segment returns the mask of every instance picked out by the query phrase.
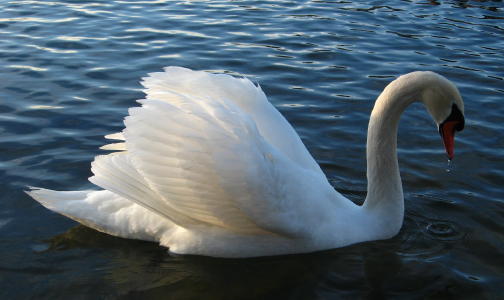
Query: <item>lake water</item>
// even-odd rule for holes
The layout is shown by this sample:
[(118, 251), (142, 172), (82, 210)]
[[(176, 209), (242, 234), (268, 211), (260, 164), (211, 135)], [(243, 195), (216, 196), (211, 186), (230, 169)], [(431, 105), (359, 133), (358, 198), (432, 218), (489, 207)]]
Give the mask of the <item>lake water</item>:
[[(0, 299), (118, 299), (389, 299), (495, 299), (504, 297), (504, 158), (504, 2), (498, 1), (139, 1), (0, 1)], [(90, 163), (105, 142), (104, 135), (122, 130), (122, 118), (142, 95), (139, 78), (169, 65), (246, 75), (262, 86), (271, 101), (293, 125), (336, 189), (360, 204), (365, 196), (365, 143), (368, 118), (377, 94), (396, 76), (415, 70), (436, 70), (457, 84), (465, 100), (466, 129), (457, 136), (456, 157), (451, 171), (447, 173), (447, 159), (436, 128), (420, 104), (412, 106), (402, 118), (399, 134), (399, 157), (405, 193), (406, 214), (404, 227), (396, 238), (311, 254), (235, 260), (170, 255), (158, 244), (116, 238), (86, 228), (46, 209), (22, 192), (28, 185), (64, 190), (92, 189)]]

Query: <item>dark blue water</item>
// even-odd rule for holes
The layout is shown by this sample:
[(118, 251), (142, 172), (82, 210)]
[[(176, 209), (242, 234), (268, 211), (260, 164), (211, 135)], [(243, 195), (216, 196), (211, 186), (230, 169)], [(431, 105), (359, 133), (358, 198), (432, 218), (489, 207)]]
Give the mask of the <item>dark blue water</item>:
[[(0, 299), (69, 299), (130, 298), (153, 299), (371, 299), (391, 298), (414, 299), (495, 299), (503, 297), (504, 275), (504, 133), (504, 5), (503, 1), (202, 1), (1, 1), (0, 8)], [(169, 65), (246, 75), (262, 86), (271, 101), (294, 126), (335, 187), (358, 203), (365, 197), (365, 145), (368, 116), (377, 95), (395, 76), (415, 70), (435, 70), (457, 83), (466, 102), (466, 129), (457, 136), (456, 160), (450, 173), (446, 171), (446, 157), (435, 126), (419, 104), (410, 108), (402, 119), (399, 135), (399, 157), (405, 192), (406, 218), (401, 234), (391, 240), (371, 242), (314, 254), (240, 260), (170, 256), (165, 249), (153, 243), (119, 239), (89, 229), (49, 211), (23, 193), (27, 185), (66, 190), (91, 189), (89, 164), (105, 142), (103, 135), (119, 131), (128, 108), (142, 95), (139, 78)]]

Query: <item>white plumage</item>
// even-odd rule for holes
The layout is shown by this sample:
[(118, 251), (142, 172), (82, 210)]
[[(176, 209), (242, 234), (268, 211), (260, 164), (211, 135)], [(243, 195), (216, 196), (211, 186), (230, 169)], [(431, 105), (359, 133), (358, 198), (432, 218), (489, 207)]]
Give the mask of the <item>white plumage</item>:
[[(96, 157), (92, 165), (93, 176), (89, 180), (105, 190), (64, 192), (33, 188), (28, 193), (46, 207), (95, 229), (121, 237), (157, 241), (175, 253), (230, 257), (244, 257), (316, 251), (394, 235), (402, 224), (403, 209), (392, 209), (389, 217), (381, 211), (392, 203), (402, 203), (402, 188), (398, 194), (397, 188), (401, 178), (395, 178), (395, 169), (384, 166), (382, 175), (392, 174), (381, 196), (386, 198), (389, 186), (394, 191), (391, 198), (381, 202), (387, 205), (372, 205), (380, 202), (369, 198), (363, 207), (355, 205), (332, 188), (320, 168), (311, 156), (292, 127), (268, 101), (261, 89), (246, 79), (169, 66), (163, 72), (150, 74), (142, 82), (145, 88), (146, 99), (138, 101), (142, 106), (130, 108), (123, 132), (105, 136), (118, 141), (101, 148), (118, 152)], [(417, 73), (409, 81), (419, 89), (427, 89), (414, 80), (436, 80), (444, 84), (446, 80), (437, 74)], [(395, 126), (392, 121), (380, 119), (381, 126)], [(381, 178), (369, 178), (371, 184), (380, 185)], [(395, 148), (383, 157), (395, 157)], [(388, 99), (384, 103), (392, 101), (413, 101)]]

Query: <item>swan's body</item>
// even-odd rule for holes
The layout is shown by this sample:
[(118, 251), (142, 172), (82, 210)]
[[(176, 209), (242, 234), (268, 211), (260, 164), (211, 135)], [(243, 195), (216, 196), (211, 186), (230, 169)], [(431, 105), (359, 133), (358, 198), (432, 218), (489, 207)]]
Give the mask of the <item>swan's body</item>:
[[(176, 253), (228, 257), (246, 257), (308, 252), (345, 246), (354, 243), (392, 237), (401, 229), (404, 211), (403, 196), (396, 154), (396, 136), (399, 118), (404, 109), (414, 100), (423, 101), (438, 124), (452, 116), (453, 105), (463, 112), (463, 104), (456, 88), (447, 80), (433, 72), (415, 72), (401, 77), (389, 85), (379, 97), (371, 116), (368, 133), (368, 195), (363, 206), (358, 206), (335, 191), (292, 127), (268, 101), (262, 91), (248, 80), (169, 66), (163, 73), (153, 73), (143, 81), (147, 96), (140, 107), (131, 108), (122, 133), (106, 136), (123, 142), (105, 146), (106, 149), (120, 151), (97, 157), (92, 164), (93, 177), (89, 180), (106, 190), (61, 192), (35, 188), (28, 193), (46, 207), (98, 230), (121, 237), (155, 241)], [(445, 136), (453, 135), (453, 131), (446, 130)]]

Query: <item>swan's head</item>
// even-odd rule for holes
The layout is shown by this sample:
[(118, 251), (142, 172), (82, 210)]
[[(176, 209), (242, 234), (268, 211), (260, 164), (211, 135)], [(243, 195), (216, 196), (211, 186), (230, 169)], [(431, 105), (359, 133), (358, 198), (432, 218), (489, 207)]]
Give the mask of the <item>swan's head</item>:
[(464, 104), (461, 96), (456, 86), (446, 78), (438, 74), (431, 72), (420, 72), (425, 84), (422, 89), (421, 100), (425, 105), (428, 111), (438, 126), (439, 132), (443, 140), (447, 154), (450, 160), (454, 157), (454, 137), (456, 132), (463, 130), (465, 122), (464, 115)]

